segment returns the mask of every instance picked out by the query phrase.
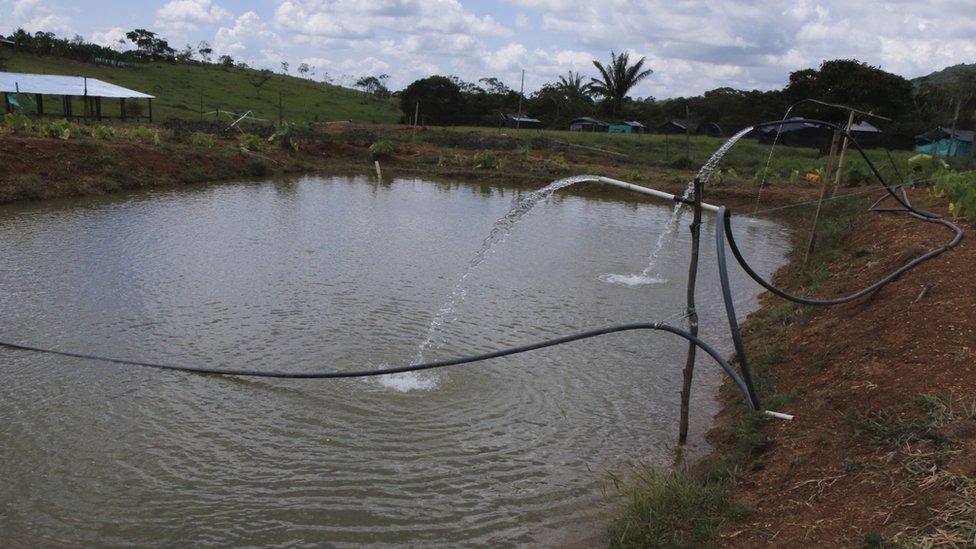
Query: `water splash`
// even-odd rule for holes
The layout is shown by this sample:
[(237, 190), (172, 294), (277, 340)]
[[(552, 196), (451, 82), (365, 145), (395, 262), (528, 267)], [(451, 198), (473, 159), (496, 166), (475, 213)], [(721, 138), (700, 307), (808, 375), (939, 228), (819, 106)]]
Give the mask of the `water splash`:
[[(497, 245), (505, 241), (516, 224), (538, 204), (559, 190), (581, 182), (595, 180), (593, 176), (581, 175), (557, 180), (541, 189), (520, 196), (513, 207), (501, 218), (496, 221), (489, 233), (468, 263), (464, 271), (459, 277), (452, 291), (429, 324), (426, 336), (419, 346), (412, 364), (424, 362), (425, 353), (435, 344), (435, 338), (444, 324), (453, 317), (459, 305), (465, 300), (467, 290), (466, 281)], [(414, 390), (429, 390), (436, 387), (436, 376), (432, 374), (419, 375), (412, 372), (378, 377), (379, 383), (385, 387), (404, 392)]]
[[(607, 283), (619, 285), (634, 286), (663, 283), (668, 281), (654, 274), (658, 258), (666, 245), (670, 244), (676, 233), (685, 210), (683, 203), (679, 202), (674, 207), (670, 217), (650, 253), (645, 268), (638, 274), (624, 275), (607, 273), (600, 275), (598, 279)], [(703, 185), (707, 182), (726, 153), (743, 137), (751, 131), (753, 127), (747, 127), (729, 138), (720, 148), (716, 150), (708, 160), (700, 169), (696, 176)], [(682, 196), (686, 199), (690, 198), (694, 191), (694, 178), (686, 188)]]

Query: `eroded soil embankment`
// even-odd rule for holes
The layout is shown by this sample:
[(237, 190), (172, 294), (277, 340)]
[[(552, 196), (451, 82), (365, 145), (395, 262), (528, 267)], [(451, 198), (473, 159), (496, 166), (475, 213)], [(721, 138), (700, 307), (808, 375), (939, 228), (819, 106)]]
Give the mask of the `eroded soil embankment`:
[[(944, 543), (960, 546), (976, 543), (976, 278), (976, 253), (972, 223), (960, 224), (968, 233), (959, 247), (917, 267), (867, 299), (840, 306), (817, 308), (795, 306), (767, 294), (763, 306), (745, 325), (750, 353), (767, 362), (769, 381), (786, 411), (796, 415), (795, 422), (767, 421), (758, 451), (741, 466), (733, 490), (753, 511), (722, 529), (721, 540), (727, 546), (865, 546), (895, 541), (916, 545)], [(861, 226), (845, 241), (815, 290), (818, 295), (842, 295), (867, 285), (926, 250), (945, 244), (953, 235), (944, 227), (899, 214), (867, 214)], [(731, 391), (725, 391), (727, 406), (712, 437), (721, 447), (735, 444), (738, 409)], [(947, 203), (927, 203), (922, 192), (915, 192), (914, 202), (945, 214)]]

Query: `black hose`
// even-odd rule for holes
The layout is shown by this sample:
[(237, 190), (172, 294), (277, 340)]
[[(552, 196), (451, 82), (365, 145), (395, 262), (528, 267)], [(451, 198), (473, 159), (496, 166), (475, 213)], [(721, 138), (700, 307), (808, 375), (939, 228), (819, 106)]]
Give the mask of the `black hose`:
[(381, 369), (340, 372), (301, 372), (267, 371), (244, 369), (225, 369), (149, 362), (73, 352), (62, 351), (27, 345), (0, 341), (0, 346), (12, 349), (118, 364), (210, 375), (300, 379), (347, 378), (376, 376), (418, 371), (470, 363), (508, 356), (613, 333), (637, 330), (652, 330), (668, 332), (679, 336), (694, 344), (711, 356), (732, 380), (747, 399), (758, 409), (758, 400), (752, 392), (751, 388), (716, 350), (699, 338), (683, 330), (661, 323), (632, 323), (591, 330), (540, 342), (503, 349), (487, 353), (412, 365), (407, 365)]

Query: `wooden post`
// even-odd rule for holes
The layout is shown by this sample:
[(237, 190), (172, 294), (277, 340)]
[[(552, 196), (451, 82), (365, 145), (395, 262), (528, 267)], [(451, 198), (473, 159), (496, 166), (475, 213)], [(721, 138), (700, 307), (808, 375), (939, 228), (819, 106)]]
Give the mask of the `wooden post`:
[(102, 120), (101, 101), (101, 97), (95, 97), (94, 101), (95, 103), (95, 115), (97, 120), (100, 121)]
[(848, 146), (849, 140), (848, 135), (850, 134), (854, 118), (854, 111), (852, 110), (849, 115), (844, 138), (839, 156), (835, 178), (833, 194), (836, 194), (841, 182), (845, 156)]
[(524, 79), (525, 71), (523, 68), (521, 75), (521, 84), (519, 98), (517, 119), (516, 120), (516, 130), (520, 130), (520, 123), (522, 116), (523, 101), (524, 87)]
[(822, 209), (822, 205), (827, 196), (830, 179), (836, 169), (839, 174), (839, 167), (836, 166), (834, 161), (837, 153), (837, 149), (840, 145), (840, 141), (842, 137), (841, 132), (835, 130), (826, 166), (821, 182), (821, 190), (816, 211), (814, 217), (808, 244), (803, 257), (802, 266), (806, 267), (810, 256), (812, 255), (816, 242), (816, 237), (820, 214)]
[(125, 98), (120, 98), (119, 100), (120, 112), (120, 116), (122, 120), (126, 120), (127, 117), (125, 103)]
[(43, 94), (37, 93), (39, 94), (35, 94), (35, 98), (37, 109), (37, 114), (39, 117), (44, 116), (43, 98)]
[[(694, 336), (698, 336), (699, 322), (696, 310), (695, 295), (699, 256), (700, 230), (702, 215), (702, 181), (696, 177), (694, 181), (693, 210), (694, 214), (693, 221), (690, 227), (692, 241), (687, 290), (687, 308), (689, 323), (689, 332)], [(683, 383), (681, 393), (681, 404), (679, 426), (679, 444), (686, 444), (689, 425), (689, 414), (691, 389), (693, 378), (697, 347), (694, 343), (689, 342), (688, 352), (685, 367), (683, 371)]]
[(150, 123), (152, 123), (153, 119), (152, 98), (148, 98), (148, 118)]
[(5, 113), (10, 113), (11, 109), (8, 92), (3, 92), (3, 96), (4, 110)]

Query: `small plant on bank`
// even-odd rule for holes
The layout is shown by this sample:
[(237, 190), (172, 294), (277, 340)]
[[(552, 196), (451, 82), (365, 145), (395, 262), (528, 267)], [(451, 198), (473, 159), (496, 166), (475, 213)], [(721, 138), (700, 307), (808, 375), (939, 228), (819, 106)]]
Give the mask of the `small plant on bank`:
[(32, 131), (33, 127), (32, 123), (29, 117), (21, 113), (8, 113), (4, 115), (4, 129), (8, 132), (18, 135), (30, 135)]
[(250, 151), (258, 151), (263, 149), (266, 143), (264, 139), (257, 135), (252, 133), (243, 133), (238, 138), (239, 144), (242, 149)]
[(293, 126), (287, 123), (285, 123), (277, 127), (275, 131), (268, 140), (271, 143), (287, 150), (298, 152), (299, 148), (299, 144)]
[(137, 126), (126, 131), (126, 136), (135, 141), (147, 144), (160, 145), (161, 141), (159, 131), (145, 126)]
[(570, 164), (564, 156), (560, 154), (550, 156), (546, 161), (546, 167), (550, 172), (559, 173), (563, 173), (569, 171), (571, 168)]
[(66, 140), (70, 139), (71, 137), (79, 135), (82, 131), (81, 126), (63, 119), (50, 122), (43, 127), (43, 132), (46, 136), (59, 139)]
[(395, 152), (395, 146), (389, 139), (382, 139), (369, 146), (369, 151), (371, 159), (376, 160), (392, 157)]
[(215, 140), (213, 136), (199, 132), (195, 132), (191, 137), (191, 145), (202, 148), (211, 149), (215, 146)]
[(92, 130), (92, 137), (99, 140), (103, 140), (110, 141), (115, 139), (117, 135), (116, 131), (113, 127), (107, 126), (95, 126)]
[(527, 162), (529, 158), (531, 150), (528, 146), (522, 145), (518, 145), (516, 150), (517, 156), (518, 161), (523, 164)]
[(950, 200), (949, 211), (953, 217), (969, 220), (976, 220), (976, 172), (959, 172), (949, 169), (944, 169), (935, 174), (929, 193), (933, 196)]
[(498, 160), (493, 151), (482, 151), (475, 154), (473, 158), (473, 166), (477, 169), (483, 169), (492, 170), (498, 168)]
[(454, 151), (452, 147), (443, 147), (439, 153), (437, 160), (437, 166), (443, 167), (456, 164), (457, 162), (457, 156)]

